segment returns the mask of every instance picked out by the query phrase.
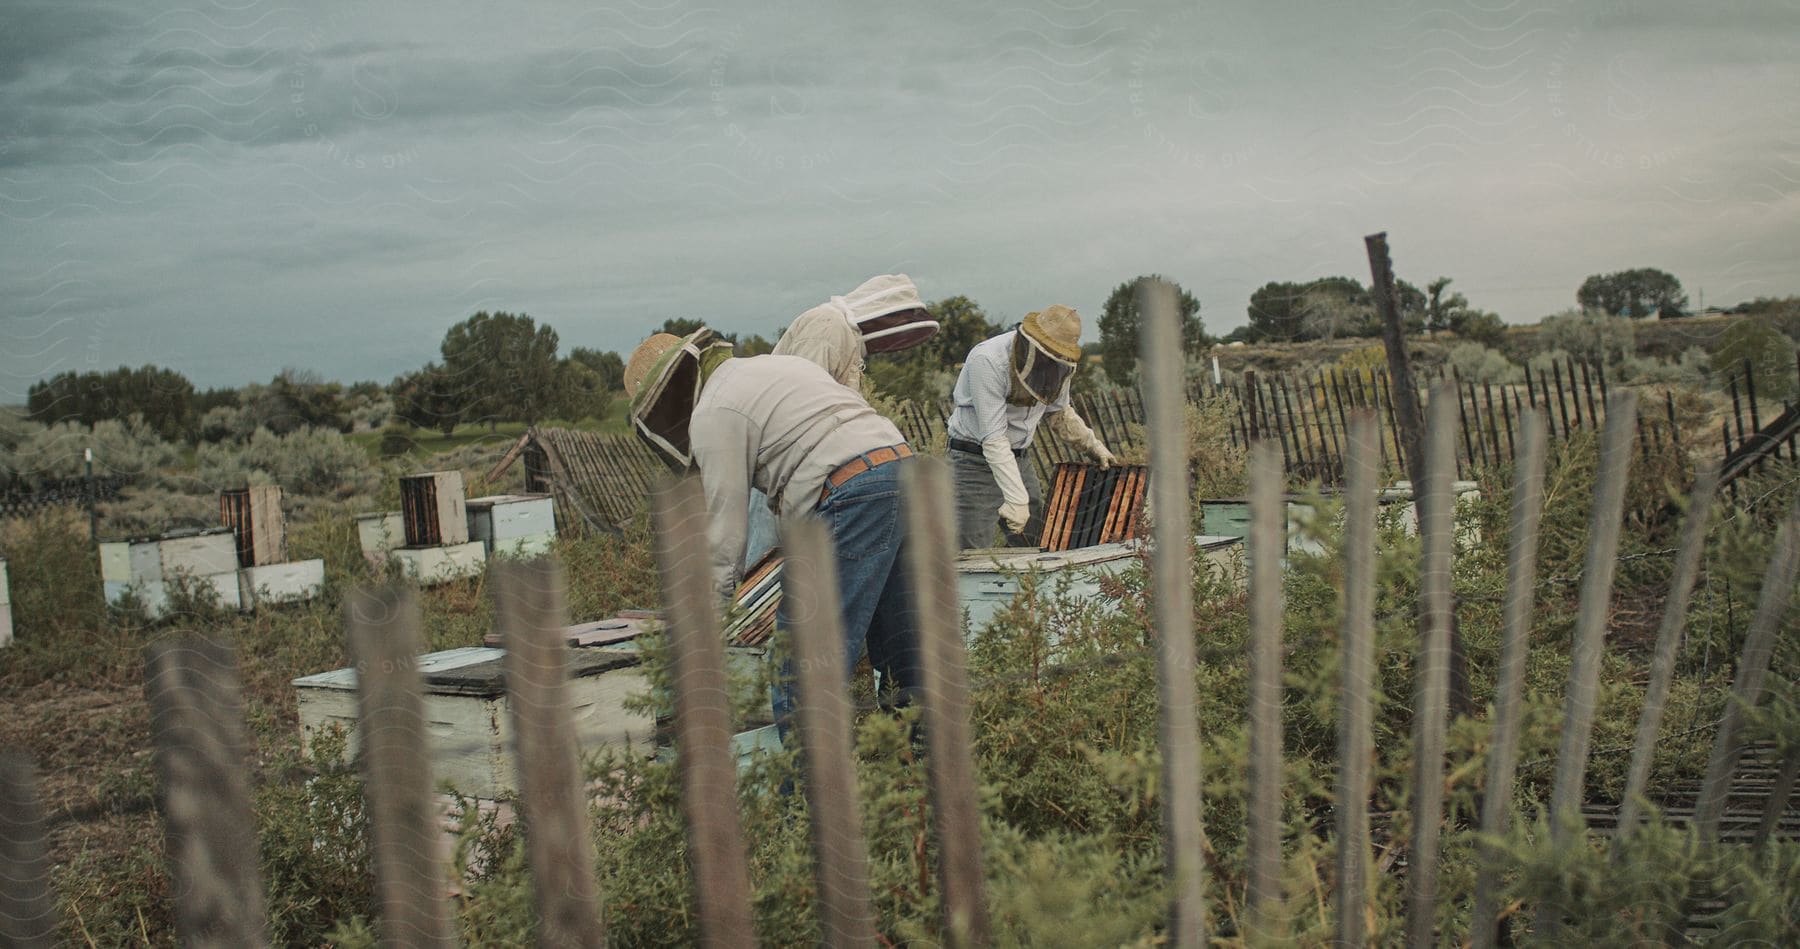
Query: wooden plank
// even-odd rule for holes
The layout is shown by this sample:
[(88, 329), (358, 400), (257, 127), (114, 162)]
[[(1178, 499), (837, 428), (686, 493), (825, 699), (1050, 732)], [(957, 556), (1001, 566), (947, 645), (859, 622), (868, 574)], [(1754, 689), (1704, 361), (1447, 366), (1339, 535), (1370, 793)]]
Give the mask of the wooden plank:
[(1272, 915), (1280, 901), (1282, 728), (1281, 650), (1286, 509), (1284, 481), (1274, 446), (1264, 441), (1252, 447), (1249, 463), (1250, 523), (1248, 538), (1251, 648), (1249, 657), (1246, 868), (1247, 872), (1247, 938), (1253, 943), (1282, 938), (1282, 925)]
[(675, 482), (654, 495), (658, 558), (668, 611), (675, 694), (676, 760), (682, 783), (682, 804), (687, 819), (702, 943), (714, 947), (754, 945), (754, 935), (747, 858), (735, 793), (736, 763), (731, 748), (731, 709), (717, 601), (712, 583), (705, 503), (698, 478), (688, 477)]
[[(1484, 842), (1505, 835), (1511, 820), (1509, 813), (1517, 764), (1525, 669), (1535, 599), (1538, 541), (1544, 496), (1547, 425), (1543, 413), (1534, 407), (1521, 417), (1522, 449), (1515, 462), (1501, 658), (1497, 674), (1486, 786), (1483, 790), (1480, 827)], [(1496, 944), (1501, 886), (1501, 852), (1485, 842), (1479, 846), (1471, 940), (1475, 949), (1486, 949)]]
[(1619, 816), (1617, 836), (1628, 836), (1636, 827), (1639, 806), (1645, 792), (1693, 588), (1697, 579), (1718, 484), (1717, 470), (1708, 467), (1698, 474), (1690, 498), (1650, 667), (1643, 708), (1640, 715)]
[(434, 858), (441, 833), (432, 800), (433, 779), (427, 751), (420, 677), (415, 664), (422, 645), (420, 609), (415, 593), (405, 587), (354, 591), (344, 603), (349, 652), (357, 672), (361, 758), (367, 775), (366, 794), (371, 831), (377, 912), (383, 945), (409, 947), (454, 946), (446, 898), (447, 879)]
[[(1151, 572), (1157, 638), (1165, 860), (1171, 897), (1167, 944), (1184, 949), (1194, 949), (1208, 942), (1204, 900), (1203, 835), (1200, 806), (1200, 752), (1195, 697), (1195, 647), (1192, 620), (1189, 475), (1181, 392), (1182, 356), (1174, 286), (1159, 280), (1140, 280), (1137, 291), (1142, 322), (1141, 357), (1145, 383), (1145, 409), (1150, 455), (1154, 556)], [(1254, 391), (1254, 376), (1247, 372), (1247, 387)]]
[(1443, 775), (1451, 666), (1452, 587), (1451, 562), (1454, 545), (1453, 505), (1451, 483), (1455, 465), (1456, 412), (1454, 383), (1446, 381), (1434, 386), (1429, 402), (1430, 415), (1423, 453), (1424, 480), (1414, 482), (1422, 545), (1420, 590), (1422, 633), (1418, 650), (1413, 723), (1415, 754), (1412, 785), (1413, 805), (1411, 843), (1406, 885), (1406, 938), (1409, 945), (1422, 948), (1435, 945), (1438, 848), (1444, 801)]
[(955, 566), (956, 548), (952, 506), (940, 502), (954, 491), (947, 462), (924, 457), (906, 467), (901, 476), (908, 521), (908, 553), (917, 600), (924, 693), (923, 723), (930, 752), (927, 757), (938, 858), (938, 876), (945, 944), (955, 947), (990, 945), (994, 939), (985, 901), (981, 829), (968, 710), (968, 689)]
[(800, 735), (815, 862), (815, 882), (821, 900), (818, 910), (823, 944), (833, 946), (872, 946), (877, 943), (869, 897), (868, 870), (852, 756), (852, 728), (838, 586), (831, 539), (824, 522), (804, 517), (784, 524), (784, 597), (791, 602)]
[[(1552, 845), (1561, 848), (1574, 846), (1587, 830), (1580, 808), (1598, 690), (1598, 680), (1611, 601), (1626, 488), (1635, 434), (1636, 393), (1622, 389), (1608, 408), (1606, 423), (1602, 431), (1594, 503), (1592, 507), (1564, 711), (1549, 807)], [(1535, 931), (1542, 938), (1554, 940), (1560, 928), (1559, 909), (1542, 905), (1537, 909)]]
[(19, 752), (0, 752), (0, 945), (22, 949), (37, 949), (54, 945), (56, 916), (36, 769), (29, 758)]
[(246, 762), (241, 702), (231, 648), (219, 639), (192, 635), (154, 641), (146, 648), (146, 681), (168, 863), (172, 873), (176, 929), (181, 945), (193, 947), (267, 946), (266, 918)]
[(1359, 409), (1347, 433), (1345, 567), (1341, 632), (1342, 680), (1339, 719), (1339, 776), (1337, 784), (1337, 945), (1353, 949), (1366, 945), (1370, 861), (1368, 805), (1371, 787), (1370, 771), (1373, 752), (1371, 688), (1373, 675), (1374, 609), (1377, 555), (1376, 514), (1381, 446), (1378, 421), (1372, 412)]
[(1733, 689), (1717, 732), (1695, 810), (1695, 826), (1702, 841), (1716, 841), (1731, 779), (1742, 752), (1739, 731), (1760, 699), (1764, 681), (1800, 567), (1800, 504), (1796, 504), (1778, 531), (1754, 614), (1734, 676)]
[(1385, 232), (1365, 236), (1365, 245), (1372, 272), (1371, 297), (1382, 319), (1384, 344), (1392, 386), (1391, 398), (1402, 448), (1400, 453), (1404, 468), (1415, 485), (1422, 484), (1425, 474), (1422, 456), (1425, 433), (1425, 424), (1405, 347), (1405, 333), (1401, 322), (1396, 284)]
[(505, 674), (516, 749), (520, 808), (527, 825), (527, 857), (533, 880), (533, 900), (539, 945), (555, 947), (603, 947), (606, 941), (599, 889), (594, 876), (595, 856), (571, 711), (567, 650), (562, 629), (567, 626), (566, 585), (561, 566), (548, 559), (502, 562), (494, 564), (495, 621), (505, 643)]

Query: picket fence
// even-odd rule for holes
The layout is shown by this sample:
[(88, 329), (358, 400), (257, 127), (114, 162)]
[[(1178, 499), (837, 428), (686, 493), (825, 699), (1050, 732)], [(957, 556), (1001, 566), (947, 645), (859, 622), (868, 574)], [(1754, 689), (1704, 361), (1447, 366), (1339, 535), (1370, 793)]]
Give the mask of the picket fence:
[[(1441, 933), (1438, 853), (1446, 835), (1503, 833), (1518, 760), (1522, 679), (1537, 581), (1535, 557), (1543, 499), (1548, 413), (1528, 407), (1519, 415), (1502, 650), (1480, 827), (1448, 825), (1443, 798), (1451, 622), (1452, 493), (1460, 418), (1450, 382), (1438, 382), (1429, 403), (1419, 507), (1423, 555), (1405, 892), (1407, 943), (1423, 947), (1451, 937), (1485, 947), (1527, 919), (1499, 903), (1507, 857), (1483, 847), (1469, 932)], [(232, 655), (216, 641), (194, 637), (154, 645), (147, 655), (147, 685), (179, 936), (186, 946), (256, 946), (268, 941), (248, 783), (244, 723)], [(1167, 945), (1199, 947), (1220, 931), (1222, 895), (1206, 879), (1189, 549), (1190, 522), (1173, 295), (1153, 284), (1144, 298), (1148, 334), (1145, 402), (1152, 474), (1152, 574), (1168, 892)], [(496, 621), (503, 636), (539, 941), (548, 946), (602, 946), (607, 939), (566, 683), (564, 579), (552, 562), (495, 565)], [(701, 493), (692, 479), (667, 483), (654, 494), (658, 561), (667, 594), (677, 752), (699, 930), (708, 946), (751, 945), (751, 890), (733, 783), (736, 772), (719, 616), (712, 607)], [(394, 588), (354, 593), (345, 605), (348, 640), (360, 679), (360, 722), (380, 930), (387, 945), (451, 946), (453, 929), (435, 848), (436, 823), (415, 659), (424, 638), (414, 593)], [(950, 514), (948, 467), (929, 457), (909, 466), (905, 479), (926, 682), (922, 699), (945, 944), (978, 947), (994, 938), (987, 905)], [(859, 811), (830, 539), (823, 525), (801, 522), (786, 536), (803, 765), (824, 944), (877, 945)], [(1375, 410), (1358, 406), (1344, 415), (1345, 526), (1337, 827), (1336, 940), (1347, 947), (1367, 944), (1373, 867), (1369, 821), (1377, 490), (1382, 438)], [(1281, 886), (1283, 454), (1263, 439), (1250, 452), (1248, 793), (1247, 872), (1240, 935), (1252, 941), (1279, 939)], [(1582, 791), (1637, 414), (1634, 393), (1614, 391), (1605, 408), (1597, 485), (1550, 807), (1559, 846), (1587, 846)], [(1800, 508), (1782, 523), (1692, 819), (1701, 838), (1717, 841), (1747, 713), (1756, 706), (1800, 563)], [(31, 764), (15, 756), (0, 763), (0, 943), (48, 945), (55, 916)], [(1615, 840), (1636, 827), (1718, 479), (1703, 473), (1694, 489), (1655, 649)], [(1794, 782), (1791, 762), (1770, 795), (1759, 835), (1769, 834)], [(1535, 907), (1534, 935), (1549, 937), (1560, 923), (1554, 907)]]

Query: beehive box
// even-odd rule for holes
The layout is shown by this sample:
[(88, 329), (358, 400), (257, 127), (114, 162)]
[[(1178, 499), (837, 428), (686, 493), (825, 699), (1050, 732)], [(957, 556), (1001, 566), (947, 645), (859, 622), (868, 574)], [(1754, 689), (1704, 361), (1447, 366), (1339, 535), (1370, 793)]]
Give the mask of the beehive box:
[(277, 485), (255, 485), (244, 488), (222, 491), (220, 495), (221, 523), (235, 534), (240, 568), (282, 563), (286, 558), (284, 515), (281, 506), (282, 491)]
[[(424, 684), (423, 708), (427, 750), (435, 783), (447, 782), (462, 793), (485, 799), (511, 798), (517, 786), (511, 713), (503, 678), (504, 651), (488, 647), (467, 647), (423, 655), (417, 661)], [(580, 649), (569, 651), (571, 711), (578, 744), (587, 753), (604, 746), (650, 748), (654, 740), (654, 723), (649, 716), (625, 708), (627, 698), (649, 690), (635, 653), (608, 649)], [(293, 679), (304, 740), (309, 743), (325, 728), (339, 727), (352, 737), (348, 753), (355, 754), (357, 717), (356, 672), (352, 667)]]
[(399, 482), (406, 547), (457, 546), (469, 542), (469, 530), (462, 473), (458, 471), (437, 471), (402, 477)]
[(225, 528), (176, 533), (160, 538), (100, 543), (98, 548), (105, 601), (116, 604), (133, 595), (141, 601), (148, 617), (162, 617), (169, 609), (169, 593), (179, 581), (201, 585), (205, 597), (225, 609), (241, 609), (241, 597), (238, 584), (236, 543), (233, 534)]
[(544, 494), (520, 495), (497, 495), (468, 500), (466, 506), (469, 538), (483, 543), (489, 556), (500, 555), (518, 557), (530, 557), (548, 552), (556, 535), (552, 497)]
[(360, 549), (367, 560), (377, 567), (384, 565), (394, 550), (403, 546), (405, 538), (404, 521), (400, 511), (387, 511), (362, 514), (355, 516)]
[(247, 612), (260, 606), (309, 599), (318, 595), (324, 582), (324, 561), (320, 559), (246, 567), (239, 570), (240, 607)]
[(0, 648), (9, 645), (14, 637), (10, 598), (9, 578), (6, 558), (0, 558)]
[(485, 568), (486, 550), (481, 541), (470, 541), (465, 543), (450, 546), (406, 547), (392, 551), (390, 556), (398, 562), (404, 575), (424, 583), (439, 583), (479, 574)]
[[(1066, 575), (1070, 580), (1069, 595), (1080, 597), (1097, 597), (1101, 578), (1123, 571), (1138, 553), (1140, 541), (1110, 543), (1059, 552), (1047, 552), (1037, 548), (994, 548), (965, 551), (958, 558), (956, 565), (959, 601), (967, 616), (967, 632), (972, 636), (988, 625), (995, 614), (1011, 604), (1020, 587), (1020, 575), (1035, 571), (1046, 574), (1045, 583), (1054, 583)], [(1242, 579), (1241, 538), (1210, 536), (1196, 538), (1208, 558), (1231, 576)]]

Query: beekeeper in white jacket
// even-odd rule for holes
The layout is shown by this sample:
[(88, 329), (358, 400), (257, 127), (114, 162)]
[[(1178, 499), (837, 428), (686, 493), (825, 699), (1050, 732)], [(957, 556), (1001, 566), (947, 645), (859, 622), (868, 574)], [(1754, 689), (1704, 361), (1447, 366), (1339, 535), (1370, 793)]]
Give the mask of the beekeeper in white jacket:
[(1027, 315), (1017, 328), (979, 343), (970, 352), (952, 391), (953, 407), (948, 423), (949, 453), (953, 471), (959, 548), (968, 549), (993, 545), (997, 524), (1004, 528), (1007, 545), (1032, 545), (1034, 541), (1022, 535), (1034, 508), (1041, 506), (1041, 490), (1027, 453), (1040, 422), (1046, 422), (1059, 437), (1094, 458), (1103, 467), (1111, 467), (1117, 460), (1070, 405), (1070, 382), (1080, 358), (1080, 316), (1070, 307), (1053, 305)]
[(867, 354), (896, 352), (920, 345), (937, 333), (939, 325), (925, 308), (915, 285), (905, 274), (886, 274), (872, 277), (853, 290), (803, 312), (785, 329), (772, 354), (800, 356), (822, 367), (839, 383), (859, 393)]

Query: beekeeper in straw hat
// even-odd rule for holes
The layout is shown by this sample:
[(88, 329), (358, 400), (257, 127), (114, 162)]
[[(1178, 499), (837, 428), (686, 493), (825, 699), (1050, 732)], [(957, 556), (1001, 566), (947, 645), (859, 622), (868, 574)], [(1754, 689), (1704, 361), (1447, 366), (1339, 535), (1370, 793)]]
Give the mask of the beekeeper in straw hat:
[(978, 343), (970, 352), (952, 391), (953, 407), (947, 426), (956, 497), (958, 544), (963, 549), (991, 546), (997, 525), (1004, 527), (1007, 544), (1028, 545), (1035, 542), (1022, 536), (1033, 509), (1041, 505), (1041, 488), (1027, 454), (1039, 424), (1045, 421), (1060, 438), (1092, 456), (1102, 467), (1110, 467), (1117, 460), (1070, 405), (1070, 382), (1080, 358), (1080, 316), (1067, 306), (1053, 305), (1027, 315), (1015, 329)]
[(924, 343), (937, 333), (939, 325), (924, 307), (915, 284), (905, 274), (886, 274), (872, 277), (853, 290), (803, 312), (786, 328), (773, 350), (773, 354), (801, 356), (819, 365), (841, 384), (859, 392), (868, 354), (899, 352)]
[[(787, 354), (732, 358), (730, 348), (704, 329), (683, 338), (659, 333), (638, 346), (624, 373), (633, 427), (645, 442), (675, 470), (698, 469), (706, 501), (711, 565), (718, 594), (729, 599), (739, 581), (746, 542), (746, 509), (752, 485), (764, 492), (783, 518), (818, 517), (829, 526), (834, 545), (846, 660), (853, 669), (864, 652), (906, 701), (920, 686), (916, 613), (908, 580), (898, 474), (913, 453), (894, 425), (815, 363)], [(785, 733), (791, 708), (790, 676), (784, 675), (771, 696), (777, 723)], [(788, 598), (784, 596), (777, 621), (786, 624)]]

